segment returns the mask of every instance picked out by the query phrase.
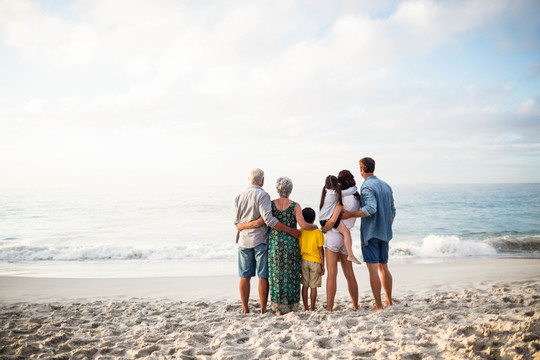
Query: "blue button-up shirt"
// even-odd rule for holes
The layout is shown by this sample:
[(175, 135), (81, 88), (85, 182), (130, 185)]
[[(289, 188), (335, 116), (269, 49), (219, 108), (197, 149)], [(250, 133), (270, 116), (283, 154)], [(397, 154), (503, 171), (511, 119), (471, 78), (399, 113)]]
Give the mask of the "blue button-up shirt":
[(396, 214), (396, 210), (394, 204), (393, 193), (391, 187), (385, 182), (379, 179), (375, 176), (369, 176), (363, 183), (360, 190), (361, 198), (361, 210), (366, 216), (361, 219), (361, 240), (363, 245), (366, 245), (370, 239), (375, 238), (385, 241), (390, 241), (392, 238), (392, 222)]

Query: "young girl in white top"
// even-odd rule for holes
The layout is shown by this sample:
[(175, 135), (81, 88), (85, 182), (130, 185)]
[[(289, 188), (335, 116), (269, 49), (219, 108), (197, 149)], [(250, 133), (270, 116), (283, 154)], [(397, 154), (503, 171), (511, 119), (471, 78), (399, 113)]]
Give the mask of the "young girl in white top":
[(324, 227), (329, 220), (335, 221), (333, 227), (344, 236), (344, 244), (348, 255), (347, 260), (357, 264), (362, 264), (354, 255), (352, 248), (351, 234), (349, 230), (341, 221), (340, 215), (343, 205), (341, 195), (341, 189), (336, 176), (328, 175), (325, 181), (325, 185), (322, 190), (320, 206), (319, 218), (321, 226)]

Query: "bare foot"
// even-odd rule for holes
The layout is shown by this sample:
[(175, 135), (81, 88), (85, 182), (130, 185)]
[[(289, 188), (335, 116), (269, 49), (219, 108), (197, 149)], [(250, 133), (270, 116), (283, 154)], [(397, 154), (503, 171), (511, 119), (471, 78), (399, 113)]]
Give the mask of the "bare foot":
[(242, 308), (242, 314), (246, 314), (251, 312), (250, 311), (249, 308)]
[(280, 316), (283, 315), (279, 312), (276, 312), (275, 314), (276, 316)]
[(265, 314), (266, 313), (266, 309), (262, 310), (261, 310), (260, 314)]
[(359, 264), (360, 266), (361, 262), (354, 256), (348, 256), (347, 259), (348, 260), (356, 264)]
[(371, 310), (371, 311), (375, 311), (382, 310), (383, 308), (382, 306), (378, 307), (380, 306), (374, 306)]
[(388, 299), (386, 299), (385, 305), (386, 307), (391, 306), (393, 305), (392, 301)]

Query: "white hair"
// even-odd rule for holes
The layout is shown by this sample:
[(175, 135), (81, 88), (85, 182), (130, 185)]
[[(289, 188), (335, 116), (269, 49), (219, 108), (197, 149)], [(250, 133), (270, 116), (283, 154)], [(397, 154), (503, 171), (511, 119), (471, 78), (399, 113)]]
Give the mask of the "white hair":
[(292, 191), (293, 187), (292, 181), (290, 178), (286, 177), (281, 177), (277, 179), (276, 184), (276, 188), (278, 193), (280, 197), (283, 197), (288, 198)]
[(251, 171), (249, 177), (250, 182), (251, 184), (260, 185), (262, 182), (264, 178), (264, 174), (263, 170), (257, 168), (252, 170)]

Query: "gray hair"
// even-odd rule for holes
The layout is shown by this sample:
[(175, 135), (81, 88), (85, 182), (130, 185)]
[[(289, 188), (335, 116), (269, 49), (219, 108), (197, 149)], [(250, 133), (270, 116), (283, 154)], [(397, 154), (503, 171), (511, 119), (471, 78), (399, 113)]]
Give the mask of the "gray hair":
[(281, 177), (277, 179), (276, 184), (276, 188), (278, 193), (280, 197), (283, 197), (288, 198), (292, 191), (293, 187), (292, 181), (290, 178), (286, 177)]
[(264, 174), (263, 170), (257, 168), (252, 170), (251, 171), (249, 177), (250, 183), (253, 184), (257, 185), (261, 184), (264, 178)]

